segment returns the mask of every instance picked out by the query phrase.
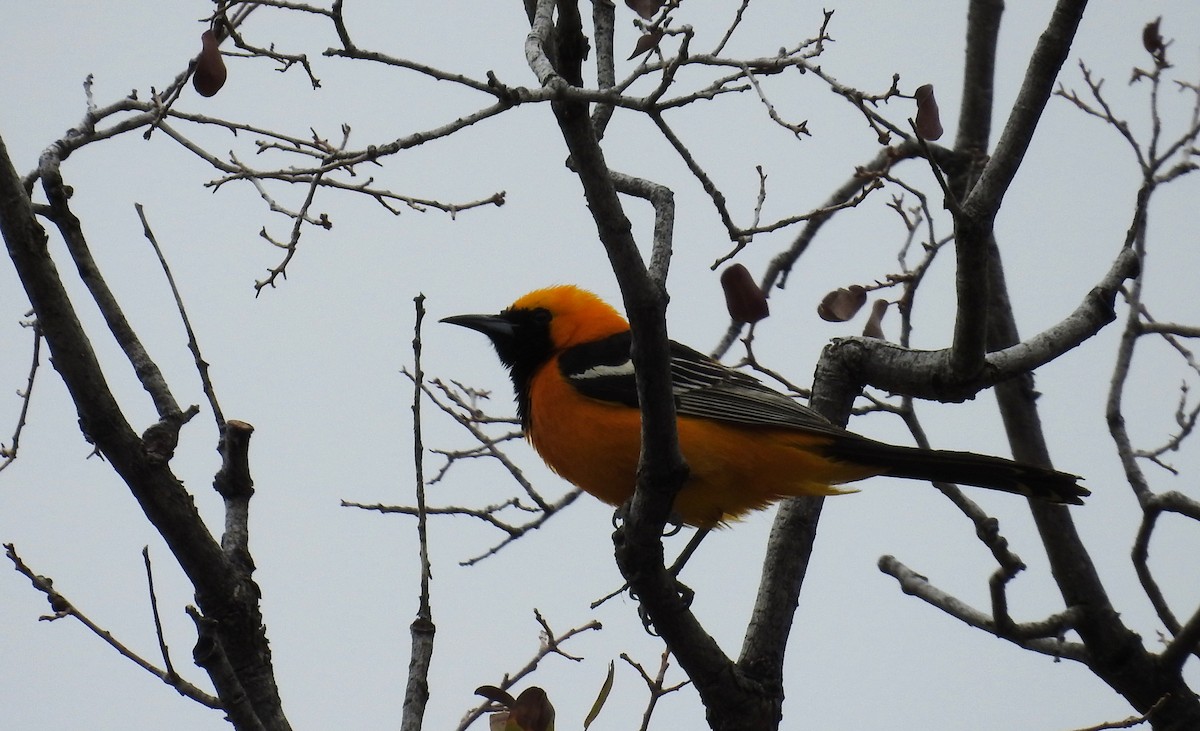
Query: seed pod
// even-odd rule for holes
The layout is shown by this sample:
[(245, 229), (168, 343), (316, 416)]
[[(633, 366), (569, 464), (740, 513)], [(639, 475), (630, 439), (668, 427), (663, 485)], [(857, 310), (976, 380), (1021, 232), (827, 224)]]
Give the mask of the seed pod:
[(196, 66), (193, 76), (193, 85), (197, 92), (205, 97), (212, 97), (221, 89), (227, 78), (227, 71), (220, 52), (217, 38), (212, 30), (207, 30), (202, 35), (202, 48), (196, 62)]
[(521, 731), (550, 731), (554, 728), (555, 710), (551, 704), (545, 691), (541, 687), (531, 686), (524, 690), (510, 707), (509, 726), (514, 726)]
[(917, 102), (917, 110), (915, 122), (916, 131), (924, 139), (933, 141), (939, 139), (944, 132), (937, 103), (935, 98), (933, 85), (927, 84), (916, 89), (914, 96)]
[(1153, 55), (1157, 55), (1165, 49), (1165, 43), (1160, 31), (1160, 26), (1162, 17), (1160, 16), (1144, 26), (1142, 37), (1145, 50)]
[(871, 313), (863, 331), (864, 336), (882, 340), (886, 340), (884, 332), (882, 328), (882, 319), (888, 308), (889, 302), (884, 299), (878, 299), (873, 303)]
[(641, 17), (645, 20), (651, 20), (661, 7), (665, 4), (663, 0), (625, 0), (626, 5), (637, 13)]
[(826, 294), (818, 307), (818, 315), (824, 320), (831, 322), (844, 322), (852, 318), (866, 302), (867, 296), (864, 288), (860, 285), (850, 285), (849, 287), (837, 289)]
[(745, 266), (735, 263), (722, 272), (720, 279), (725, 295), (728, 312), (733, 320), (740, 323), (755, 323), (769, 316), (769, 308), (766, 297)]
[(658, 29), (654, 29), (641, 35), (636, 43), (633, 51), (627, 60), (631, 60), (657, 47), (663, 38), (663, 32)]

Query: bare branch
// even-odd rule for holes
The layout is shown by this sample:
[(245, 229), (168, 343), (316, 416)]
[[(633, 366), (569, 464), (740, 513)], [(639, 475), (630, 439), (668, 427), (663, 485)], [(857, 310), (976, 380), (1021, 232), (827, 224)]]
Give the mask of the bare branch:
[(1200, 337), (1200, 326), (1187, 325), (1175, 323), (1149, 322), (1141, 326), (1142, 332), (1181, 336), (1179, 337)]
[(207, 361), (202, 357), (196, 337), (182, 300), (180, 293), (165, 257), (147, 220), (143, 206), (135, 202), (134, 206), (142, 224), (144, 234), (156, 254), (172, 292), (188, 338), (188, 347), (192, 354), (204, 392), (211, 408), (219, 431), (225, 427), (225, 420), (219, 405), (214, 388), (209, 376)]
[(142, 552), (146, 574), (148, 591), (156, 634), (165, 669), (165, 674), (175, 680), (179, 680), (179, 677), (173, 666), (163, 632), (161, 619), (158, 608), (158, 604), (154, 586), (152, 569), (148, 546), (144, 546)]
[(896, 579), (904, 593), (914, 596), (969, 625), (1010, 641), (1024, 648), (1053, 657), (1073, 660), (1087, 664), (1089, 660), (1089, 653), (1084, 645), (1061, 639), (1062, 635), (1074, 625), (1075, 613), (1070, 609), (1039, 622), (1013, 624), (1009, 627), (1001, 627), (985, 614), (974, 609), (952, 596), (934, 587), (927, 578), (913, 571), (892, 556), (884, 556), (879, 559), (880, 570)]
[(412, 379), (414, 388), (412, 401), (413, 423), (413, 446), (417, 510), (417, 529), (420, 564), (420, 585), (417, 616), (409, 627), (412, 641), (406, 690), (402, 708), (401, 731), (420, 731), (429, 694), (429, 674), (434, 645), (435, 631), (430, 600), (431, 571), (427, 533), (427, 512), (423, 464), (424, 452), (422, 437), (421, 399), (424, 377), (421, 361), (422, 344), (421, 327), (425, 314), (423, 293), (414, 298), (415, 312), (414, 333), (412, 344), (414, 361)]
[[(516, 683), (536, 670), (543, 659), (549, 655), (555, 654), (571, 659), (577, 659), (561, 651), (561, 645), (575, 636), (588, 631), (599, 630), (603, 627), (600, 622), (594, 620), (556, 635), (552, 632), (539, 611), (535, 609), (535, 618), (543, 629), (540, 646), (533, 658), (513, 674), (506, 674), (497, 687), (503, 690), (513, 687)], [(489, 704), (485, 702), (467, 712), (457, 726), (455, 731), (463, 731), (488, 710)]]
[(40, 355), (42, 335), (36, 319), (25, 325), (31, 330), (34, 336), (31, 359), (31, 363), (24, 390), (18, 390), (17, 394), (21, 401), (21, 405), (16, 425), (10, 440), (11, 447), (0, 444), (0, 471), (2, 471), (14, 462), (18, 453), (21, 435), (25, 427), (37, 371), (40, 363)]
[(639, 731), (647, 731), (653, 713), (660, 699), (689, 685), (691, 681), (686, 680), (669, 686), (665, 684), (665, 676), (670, 664), (669, 661), (671, 653), (670, 649), (666, 648), (662, 652), (658, 669), (653, 676), (646, 672), (643, 666), (635, 661), (626, 653), (621, 653), (620, 657), (639, 673), (650, 694)]
[(105, 319), (110, 330), (131, 364), (143, 387), (151, 397), (161, 419), (176, 420), (181, 411), (156, 363), (152, 360), (125, 316), (114, 294), (109, 288), (91, 254), (80, 223), (68, 206), (68, 194), (59, 170), (59, 161), (45, 154), (39, 165), (43, 187), (50, 202), (52, 214), (84, 282)]
[[(17, 554), (13, 544), (5, 543), (6, 554), (17, 572), (27, 577), (36, 589), (46, 595), (53, 613), (39, 618), (44, 621), (53, 621), (66, 617), (73, 617), (91, 632), (123, 656), (176, 690), (182, 695), (210, 708), (223, 709), (221, 701), (179, 677), (169, 665), (167, 670), (161, 670), (131, 650), (77, 609), (74, 604), (56, 590), (51, 579), (34, 573)], [(155, 617), (157, 625), (157, 611)], [(163, 648), (165, 657), (165, 644)]]
[(1148, 722), (1153, 714), (1161, 707), (1165, 704), (1168, 697), (1164, 696), (1157, 701), (1146, 713), (1128, 717), (1120, 721), (1106, 722), (1095, 725), (1073, 730), (1074, 731), (1115, 731), (1121, 729), (1128, 729), (1143, 725)]
[(715, 56), (719, 55), (726, 45), (741, 22), (745, 12), (750, 3), (750, 0), (743, 0), (737, 10), (734, 18), (715, 48), (710, 53)]
[(661, 286), (665, 286), (673, 249), (673, 233), (675, 216), (674, 193), (667, 187), (644, 179), (613, 172), (612, 178), (615, 189), (621, 193), (645, 199), (653, 206), (655, 214), (653, 230), (653, 248), (648, 272), (652, 280)]
[[(307, 213), (314, 200), (322, 175), (319, 173), (312, 176), (304, 202), (298, 212), (292, 216), (294, 220), (290, 237), (286, 244), (282, 245), (286, 252), (282, 262), (270, 269), (267, 277), (254, 283), (256, 294), (261, 293), (262, 289), (267, 286), (275, 287), (275, 279), (281, 276), (286, 277), (286, 269), (296, 252), (301, 234), (302, 225), (309, 220)], [(271, 241), (264, 228), (261, 235)]]

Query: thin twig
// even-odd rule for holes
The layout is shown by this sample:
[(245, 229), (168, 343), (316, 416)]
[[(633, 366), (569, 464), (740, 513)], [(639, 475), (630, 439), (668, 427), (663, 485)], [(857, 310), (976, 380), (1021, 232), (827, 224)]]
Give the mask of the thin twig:
[(1136, 716), (1131, 716), (1119, 721), (1105, 722), (1099, 724), (1073, 730), (1074, 731), (1116, 731), (1122, 729), (1130, 729), (1147, 723), (1156, 710), (1168, 700), (1168, 696), (1164, 696), (1157, 701), (1146, 713)]
[(142, 553), (146, 574), (149, 598), (158, 642), (168, 677), (177, 680), (179, 677), (170, 659), (169, 650), (165, 640), (154, 584), (151, 561), (147, 544), (143, 549)]
[[(539, 650), (529, 662), (513, 674), (506, 674), (498, 686), (502, 690), (506, 690), (537, 669), (541, 661), (549, 655), (556, 654), (574, 660), (579, 659), (560, 650), (562, 644), (573, 637), (587, 631), (603, 629), (601, 623), (595, 620), (566, 631), (559, 635), (555, 636), (539, 611), (535, 609), (535, 617), (543, 631)], [(467, 711), (455, 731), (463, 731), (488, 710), (490, 704), (485, 702)]]
[(53, 621), (66, 617), (73, 617), (95, 635), (119, 653), (176, 690), (181, 694), (207, 707), (220, 710), (224, 708), (221, 701), (179, 677), (177, 674), (159, 669), (120, 642), (108, 631), (103, 629), (76, 608), (74, 604), (56, 590), (51, 579), (34, 573), (17, 554), (13, 544), (5, 542), (6, 555), (12, 562), (16, 571), (28, 578), (36, 589), (46, 595), (53, 613), (38, 618), (43, 621)]
[(643, 715), (640, 731), (647, 731), (653, 713), (660, 699), (689, 685), (692, 681), (686, 680), (669, 686), (665, 686), (665, 676), (670, 664), (669, 661), (671, 652), (669, 648), (665, 648), (661, 655), (658, 669), (653, 677), (648, 674), (642, 665), (636, 662), (626, 653), (621, 653), (620, 657), (639, 673), (649, 692), (650, 697)]
[(169, 266), (149, 224), (142, 204), (135, 202), (134, 207), (143, 226), (143, 232), (156, 254), (172, 292), (188, 338), (188, 347), (193, 356), (202, 387), (213, 413), (218, 430), (222, 430), (226, 423), (218, 402), (212, 382), (209, 376), (209, 364), (203, 357), (179, 290)]
[(742, 21), (744, 14), (749, 5), (751, 0), (742, 0), (733, 20), (721, 39), (711, 53), (715, 56), (719, 55), (732, 36), (735, 31)]
[(18, 390), (17, 394), (22, 403), (15, 428), (11, 438), (11, 446), (0, 445), (0, 471), (2, 471), (15, 461), (18, 453), (21, 435), (27, 422), (27, 418), (37, 371), (40, 363), (40, 353), (43, 336), (36, 320), (25, 325), (32, 330), (34, 337), (31, 359), (31, 363), (24, 390)]

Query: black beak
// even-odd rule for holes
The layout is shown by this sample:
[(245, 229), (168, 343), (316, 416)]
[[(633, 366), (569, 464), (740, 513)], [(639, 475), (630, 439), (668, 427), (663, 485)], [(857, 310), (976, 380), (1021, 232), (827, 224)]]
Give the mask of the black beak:
[(439, 322), (452, 324), (468, 328), (483, 333), (493, 340), (499, 339), (503, 340), (512, 338), (514, 334), (514, 324), (502, 315), (457, 315), (444, 318)]

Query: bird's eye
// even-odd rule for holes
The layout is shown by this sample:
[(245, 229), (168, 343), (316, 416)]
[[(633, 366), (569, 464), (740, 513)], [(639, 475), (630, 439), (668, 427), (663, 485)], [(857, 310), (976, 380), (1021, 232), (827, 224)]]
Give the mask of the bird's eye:
[(539, 308), (533, 311), (533, 320), (536, 324), (543, 325), (549, 324), (552, 319), (552, 314), (547, 308)]

